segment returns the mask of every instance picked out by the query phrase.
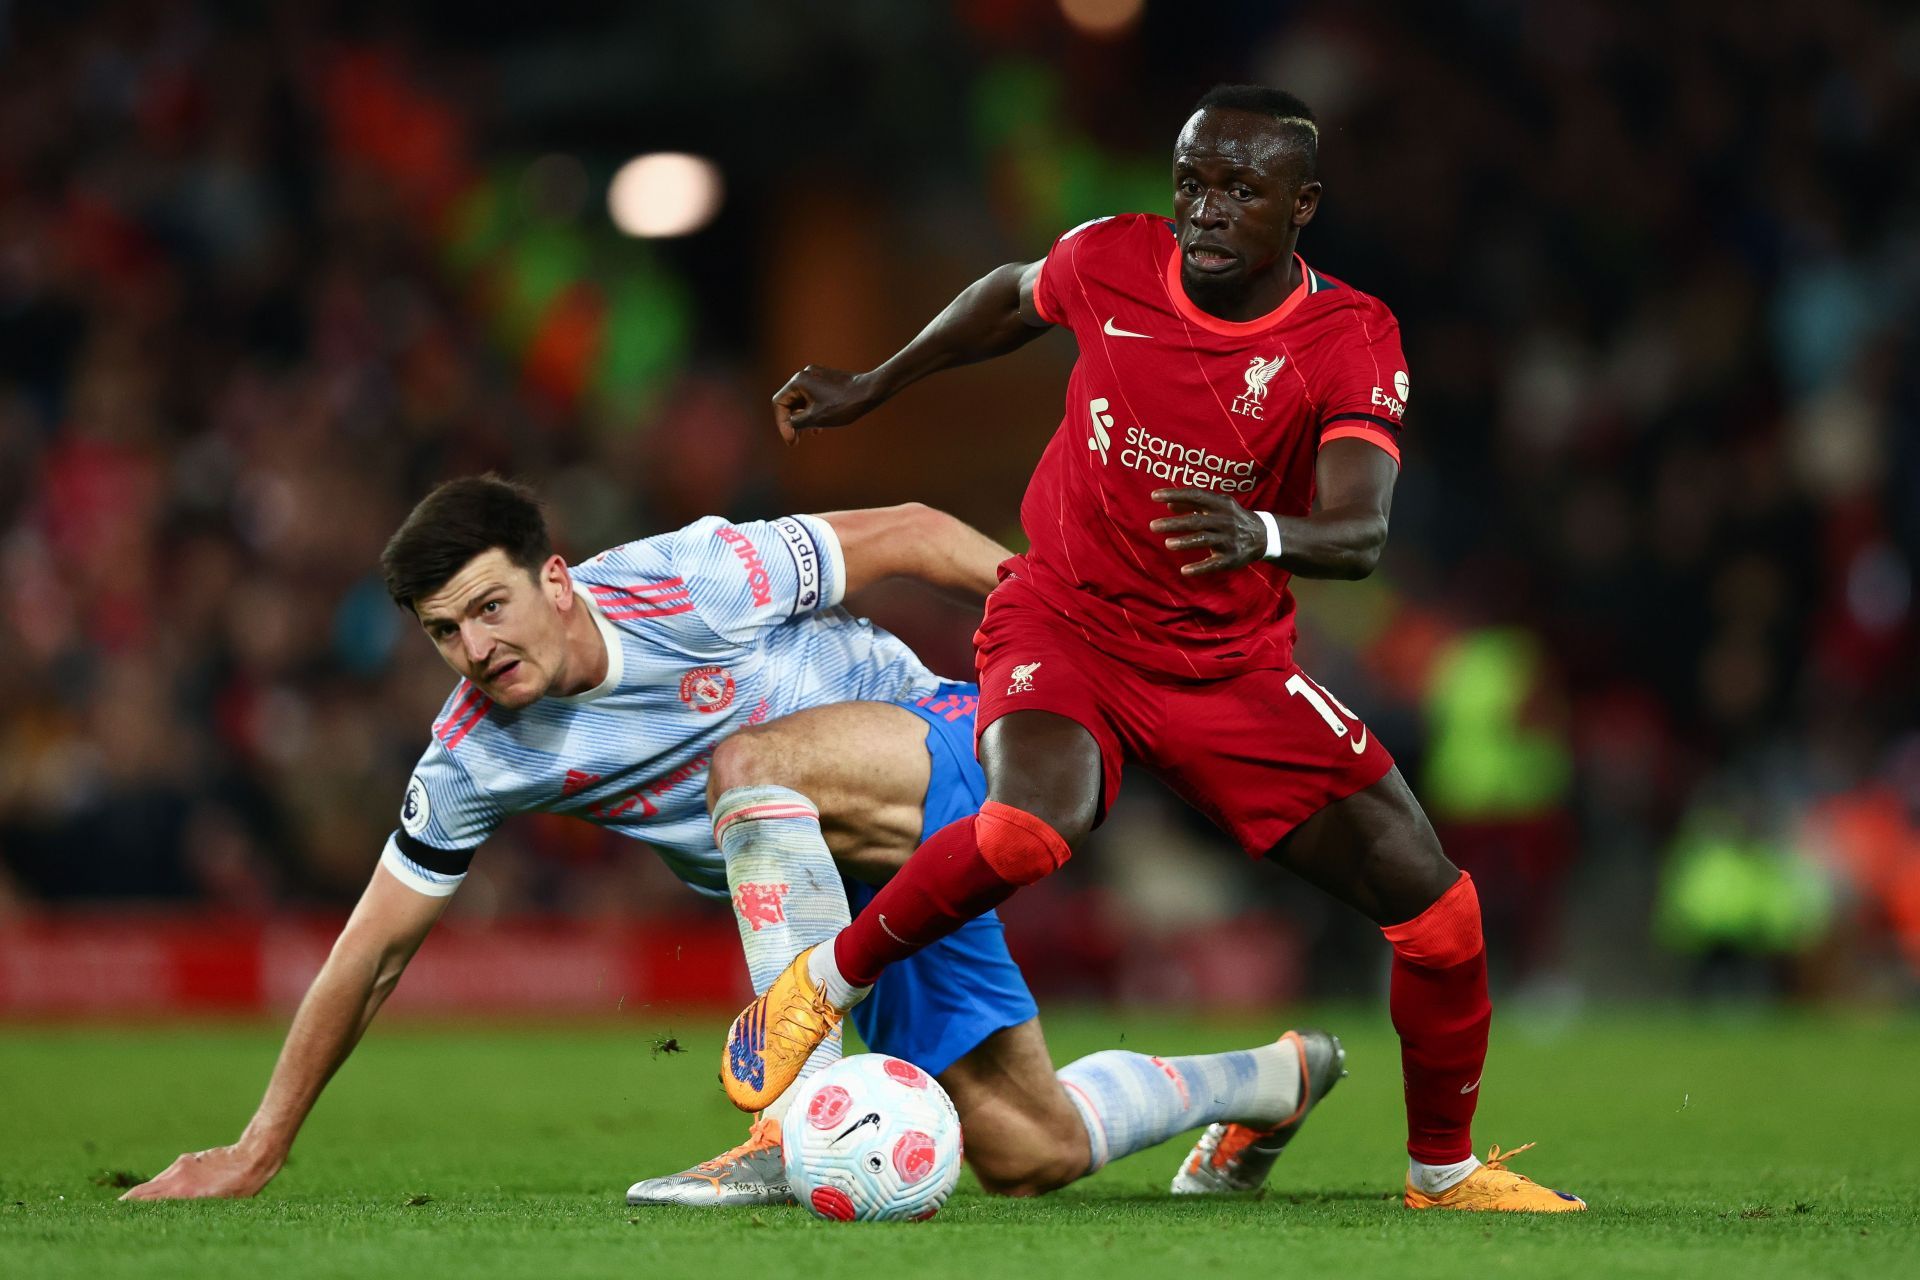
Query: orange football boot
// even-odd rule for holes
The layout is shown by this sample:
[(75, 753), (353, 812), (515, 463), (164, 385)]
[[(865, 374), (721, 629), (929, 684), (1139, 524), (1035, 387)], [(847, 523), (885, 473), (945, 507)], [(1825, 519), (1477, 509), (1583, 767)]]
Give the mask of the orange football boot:
[(792, 1085), (815, 1048), (831, 1035), (844, 1016), (829, 1000), (807, 971), (812, 947), (802, 951), (768, 989), (733, 1021), (723, 1051), (720, 1075), (728, 1099), (742, 1111), (762, 1111)]
[(1409, 1208), (1420, 1209), (1548, 1213), (1586, 1211), (1588, 1205), (1577, 1196), (1543, 1186), (1505, 1168), (1506, 1162), (1535, 1146), (1529, 1143), (1504, 1153), (1495, 1144), (1484, 1162), (1454, 1186), (1436, 1195), (1428, 1195), (1415, 1187), (1409, 1175), (1403, 1203)]

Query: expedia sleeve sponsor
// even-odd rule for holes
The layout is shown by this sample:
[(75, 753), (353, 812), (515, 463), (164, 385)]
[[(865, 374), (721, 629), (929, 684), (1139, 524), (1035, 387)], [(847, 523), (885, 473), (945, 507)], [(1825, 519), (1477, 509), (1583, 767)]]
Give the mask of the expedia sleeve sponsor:
[(1362, 297), (1359, 307), (1368, 313), (1354, 338), (1334, 349), (1316, 391), (1319, 408), (1320, 444), (1353, 437), (1374, 443), (1400, 461), (1400, 444), (1411, 387), (1397, 322), (1378, 300)]
[(1396, 423), (1403, 419), (1406, 402), (1410, 393), (1410, 381), (1406, 370), (1396, 370), (1392, 379), (1394, 385), (1391, 393), (1378, 386), (1371, 388), (1371, 404), (1384, 410)]

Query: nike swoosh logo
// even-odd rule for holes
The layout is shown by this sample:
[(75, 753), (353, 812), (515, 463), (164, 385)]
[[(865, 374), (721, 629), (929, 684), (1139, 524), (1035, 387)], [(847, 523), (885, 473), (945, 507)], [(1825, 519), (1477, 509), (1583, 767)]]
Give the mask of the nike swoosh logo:
[(1463, 1086), (1459, 1091), (1461, 1095), (1467, 1095), (1477, 1090), (1480, 1085), (1481, 1081), (1477, 1079), (1470, 1084)]
[(877, 921), (882, 930), (892, 939), (903, 946), (912, 946), (909, 942), (898, 935), (888, 926), (884, 913), (880, 913), (877, 917)]
[(1102, 330), (1109, 336), (1136, 338), (1151, 340), (1153, 336), (1126, 330), (1116, 327), (1114, 317), (1108, 317)]
[(1353, 753), (1357, 755), (1362, 753), (1366, 746), (1368, 738), (1368, 729), (1363, 725), (1361, 734), (1358, 740), (1349, 740)]
[(849, 1126), (839, 1135), (834, 1138), (829, 1145), (835, 1145), (857, 1130), (868, 1124), (880, 1125), (881, 1117), (878, 1112), (867, 1114), (853, 1124)]

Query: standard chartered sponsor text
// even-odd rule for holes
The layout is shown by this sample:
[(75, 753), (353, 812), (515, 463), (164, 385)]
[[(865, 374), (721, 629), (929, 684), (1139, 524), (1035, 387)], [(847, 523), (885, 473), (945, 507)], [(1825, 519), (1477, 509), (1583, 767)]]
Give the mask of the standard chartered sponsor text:
[(1231, 493), (1251, 492), (1257, 483), (1253, 460), (1233, 461), (1200, 447), (1185, 446), (1137, 426), (1127, 428), (1119, 460), (1124, 467), (1136, 470), (1176, 487), (1188, 487)]

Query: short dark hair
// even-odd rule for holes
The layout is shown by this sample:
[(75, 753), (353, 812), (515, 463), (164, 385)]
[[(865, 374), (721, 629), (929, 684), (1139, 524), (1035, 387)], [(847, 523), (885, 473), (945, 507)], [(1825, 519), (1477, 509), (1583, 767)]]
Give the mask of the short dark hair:
[(551, 537), (538, 499), (529, 488), (491, 473), (445, 481), (419, 502), (382, 551), (381, 562), (386, 588), (397, 605), (413, 611), (417, 600), (440, 589), (471, 559), (497, 547), (515, 564), (535, 575), (553, 553)]
[(1279, 122), (1289, 140), (1303, 155), (1306, 179), (1312, 180), (1317, 177), (1318, 126), (1311, 108), (1295, 95), (1265, 86), (1246, 84), (1218, 84), (1204, 94), (1195, 105), (1194, 112), (1211, 109), (1243, 111), (1267, 116)]

